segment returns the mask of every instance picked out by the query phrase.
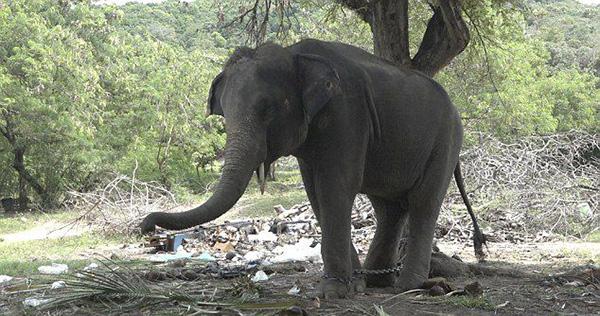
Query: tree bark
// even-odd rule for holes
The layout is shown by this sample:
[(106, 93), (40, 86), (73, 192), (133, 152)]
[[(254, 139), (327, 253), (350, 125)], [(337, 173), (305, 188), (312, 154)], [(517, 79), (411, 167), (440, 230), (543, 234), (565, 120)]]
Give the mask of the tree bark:
[(419, 48), (416, 54), (411, 58), (409, 43), (408, 18), (408, 0), (337, 0), (341, 5), (354, 11), (360, 18), (370, 24), (373, 35), (374, 49), (375, 54), (391, 62), (418, 70), (432, 77), (451, 62), (450, 61), (464, 50), (469, 43), (470, 37), (468, 28), (461, 15), (460, 0), (429, 0), (433, 13), (429, 21)]
[(17, 171), (19, 178), (19, 196), (18, 200), (19, 204), (19, 209), (23, 210), (27, 208), (29, 201), (27, 191), (27, 184), (31, 186), (40, 197), (42, 201), (42, 205), (45, 207), (50, 207), (54, 206), (52, 199), (43, 185), (26, 169), (24, 160), (26, 149), (24, 146), (19, 144), (13, 130), (13, 124), (11, 124), (11, 120), (6, 114), (5, 116), (6, 126), (0, 126), (0, 132), (7, 140), (11, 146), (14, 157), (13, 160), (13, 168)]
[(372, 17), (370, 25), (372, 30), (375, 54), (387, 60), (403, 65), (412, 65), (409, 46), (408, 17), (408, 0), (382, 0), (376, 2), (372, 9)]
[(22, 210), (27, 208), (28, 201), (25, 183), (29, 184), (33, 189), (40, 197), (42, 201), (43, 206), (48, 207), (54, 206), (47, 191), (41, 183), (26, 169), (24, 161), (25, 149), (21, 147), (13, 145), (13, 150), (14, 156), (13, 167), (17, 172), (19, 176), (19, 205)]
[(427, 28), (418, 51), (412, 61), (414, 67), (419, 70), (431, 76), (433, 76), (450, 63), (450, 61), (464, 50), (470, 41), (470, 36), (468, 28), (460, 13), (461, 11), (459, 0), (439, 0), (437, 6), (432, 6), (434, 13), (428, 24)]

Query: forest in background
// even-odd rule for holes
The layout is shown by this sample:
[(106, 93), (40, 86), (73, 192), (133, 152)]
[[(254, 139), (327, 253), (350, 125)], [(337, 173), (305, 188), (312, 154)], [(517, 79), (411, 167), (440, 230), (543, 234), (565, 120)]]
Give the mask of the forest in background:
[[(94, 6), (86, 1), (18, 0), (0, 1), (0, 198), (13, 197), (35, 208), (45, 209), (60, 206), (67, 190), (85, 191), (93, 189), (106, 176), (114, 173), (131, 174), (144, 181), (156, 181), (176, 192), (200, 192), (217, 176), (212, 169), (224, 144), (225, 136), (220, 118), (204, 116), (209, 85), (234, 47), (246, 44), (248, 37), (242, 25), (231, 23), (240, 12), (238, 3), (203, 0), (187, 2), (167, 1), (157, 4), (129, 4), (122, 6)], [(585, 6), (571, 0), (559, 1), (543, 0), (497, 4), (491, 1), (465, 10), (472, 35), (471, 44), (452, 63), (436, 76), (461, 111), (466, 129), (508, 140), (535, 135), (545, 135), (575, 130), (597, 133), (600, 128), (600, 31), (600, 6)], [(372, 51), (372, 41), (369, 27), (350, 12), (331, 5), (316, 7), (309, 2), (296, 4), (283, 33), (278, 19), (272, 19), (267, 28), (266, 39), (287, 45), (306, 37), (344, 41)], [(421, 34), (426, 26), (419, 14), (428, 12), (425, 1), (412, 1), (411, 32)]]

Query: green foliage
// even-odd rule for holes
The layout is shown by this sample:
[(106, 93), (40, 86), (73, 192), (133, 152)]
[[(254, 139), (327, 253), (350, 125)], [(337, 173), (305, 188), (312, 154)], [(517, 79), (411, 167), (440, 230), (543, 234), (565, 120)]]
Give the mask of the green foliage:
[[(215, 179), (217, 160), (224, 146), (225, 136), (221, 119), (204, 117), (206, 99), (210, 83), (233, 48), (246, 42), (243, 25), (232, 23), (246, 2), (200, 0), (185, 2), (170, 0), (155, 4), (130, 3), (123, 6), (92, 6), (87, 1), (15, 0), (0, 3), (0, 161), (0, 198), (22, 194), (43, 205), (56, 205), (67, 189), (86, 190), (92, 188), (99, 177), (111, 172), (134, 174), (138, 179), (159, 181), (179, 192), (202, 192)], [(519, 1), (486, 1), (464, 1), (464, 7), (471, 30), (471, 45), (436, 78), (442, 82), (461, 111), (467, 127), (507, 137), (580, 129), (598, 132), (599, 126), (598, 33), (598, 7), (584, 7), (571, 0), (528, 2), (528, 8), (523, 10)], [(298, 1), (292, 4), (286, 16), (285, 33), (276, 33), (282, 25), (274, 12), (269, 21), (265, 39), (290, 44), (307, 37), (347, 42), (372, 51), (370, 27), (352, 13), (331, 2)], [(415, 53), (431, 12), (425, 1), (412, 1), (410, 20), (411, 50)], [(13, 165), (19, 151), (23, 157), (24, 171), (17, 172)]]
[[(477, 19), (488, 19), (487, 25), (500, 25), (499, 29), (489, 30), (479, 27), (480, 23), (474, 19), (469, 21), (473, 26), (471, 45), (460, 55), (438, 77), (462, 112), (467, 128), (484, 131), (502, 137), (515, 137), (536, 134), (547, 134), (574, 129), (581, 129), (594, 132), (600, 129), (598, 109), (600, 104), (600, 94), (597, 88), (600, 83), (599, 79), (591, 73), (574, 67), (561, 69), (552, 66), (552, 55), (548, 50), (542, 38), (527, 36), (528, 30), (521, 27), (525, 19), (523, 13), (514, 10), (509, 16), (496, 17), (493, 9), (477, 13)], [(490, 22), (498, 19), (502, 24)]]
[(0, 9), (0, 128), (4, 136), (0, 140), (0, 158), (4, 170), (0, 190), (2, 196), (16, 195), (19, 174), (10, 168), (14, 159), (14, 151), (21, 148), (25, 153), (25, 167), (47, 195), (56, 201), (67, 188), (85, 188), (95, 174), (104, 171), (131, 173), (135, 168), (138, 177), (147, 180), (159, 180), (166, 185), (178, 184), (197, 185), (194, 181), (216, 157), (225, 143), (221, 121), (204, 117), (204, 104), (207, 96), (208, 84), (219, 70), (227, 51), (212, 45), (212, 36), (203, 42), (202, 48), (184, 47), (176, 43), (162, 42), (147, 32), (129, 32), (125, 12), (116, 7), (94, 7), (78, 2), (60, 4), (49, 0), (23, 1), (12, 2)]
[(550, 53), (549, 65), (554, 69), (578, 69), (594, 73), (596, 76), (600, 76), (600, 35), (598, 31), (600, 27), (600, 6), (585, 6), (574, 0), (549, 1), (543, 0), (532, 0), (526, 18), (528, 32), (542, 40)]

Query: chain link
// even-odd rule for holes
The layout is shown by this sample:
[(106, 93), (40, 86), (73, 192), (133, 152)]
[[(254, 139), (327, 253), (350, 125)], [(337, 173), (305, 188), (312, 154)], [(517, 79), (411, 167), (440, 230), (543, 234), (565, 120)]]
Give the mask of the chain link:
[(397, 267), (383, 269), (371, 270), (366, 269), (354, 270), (354, 274), (365, 275), (375, 275), (390, 274), (398, 272), (402, 269), (402, 266), (395, 266)]

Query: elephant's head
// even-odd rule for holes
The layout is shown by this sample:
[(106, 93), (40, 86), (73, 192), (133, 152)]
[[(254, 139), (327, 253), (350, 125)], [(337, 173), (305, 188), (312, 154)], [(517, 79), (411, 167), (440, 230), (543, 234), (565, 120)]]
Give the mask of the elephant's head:
[(339, 76), (329, 61), (316, 55), (294, 54), (288, 49), (274, 44), (266, 44), (256, 49), (240, 48), (230, 57), (223, 70), (213, 81), (209, 93), (207, 113), (211, 115), (222, 115), (225, 119), (227, 138), (225, 150), (225, 161), (220, 180), (213, 194), (205, 203), (194, 209), (180, 213), (155, 212), (146, 217), (141, 225), (142, 232), (152, 231), (156, 225), (169, 229), (184, 229), (210, 221), (222, 215), (234, 205), (244, 192), (255, 170), (263, 186), (264, 182), (265, 167), (278, 158), (292, 153), (305, 142), (311, 119), (324, 107), (339, 89)]

